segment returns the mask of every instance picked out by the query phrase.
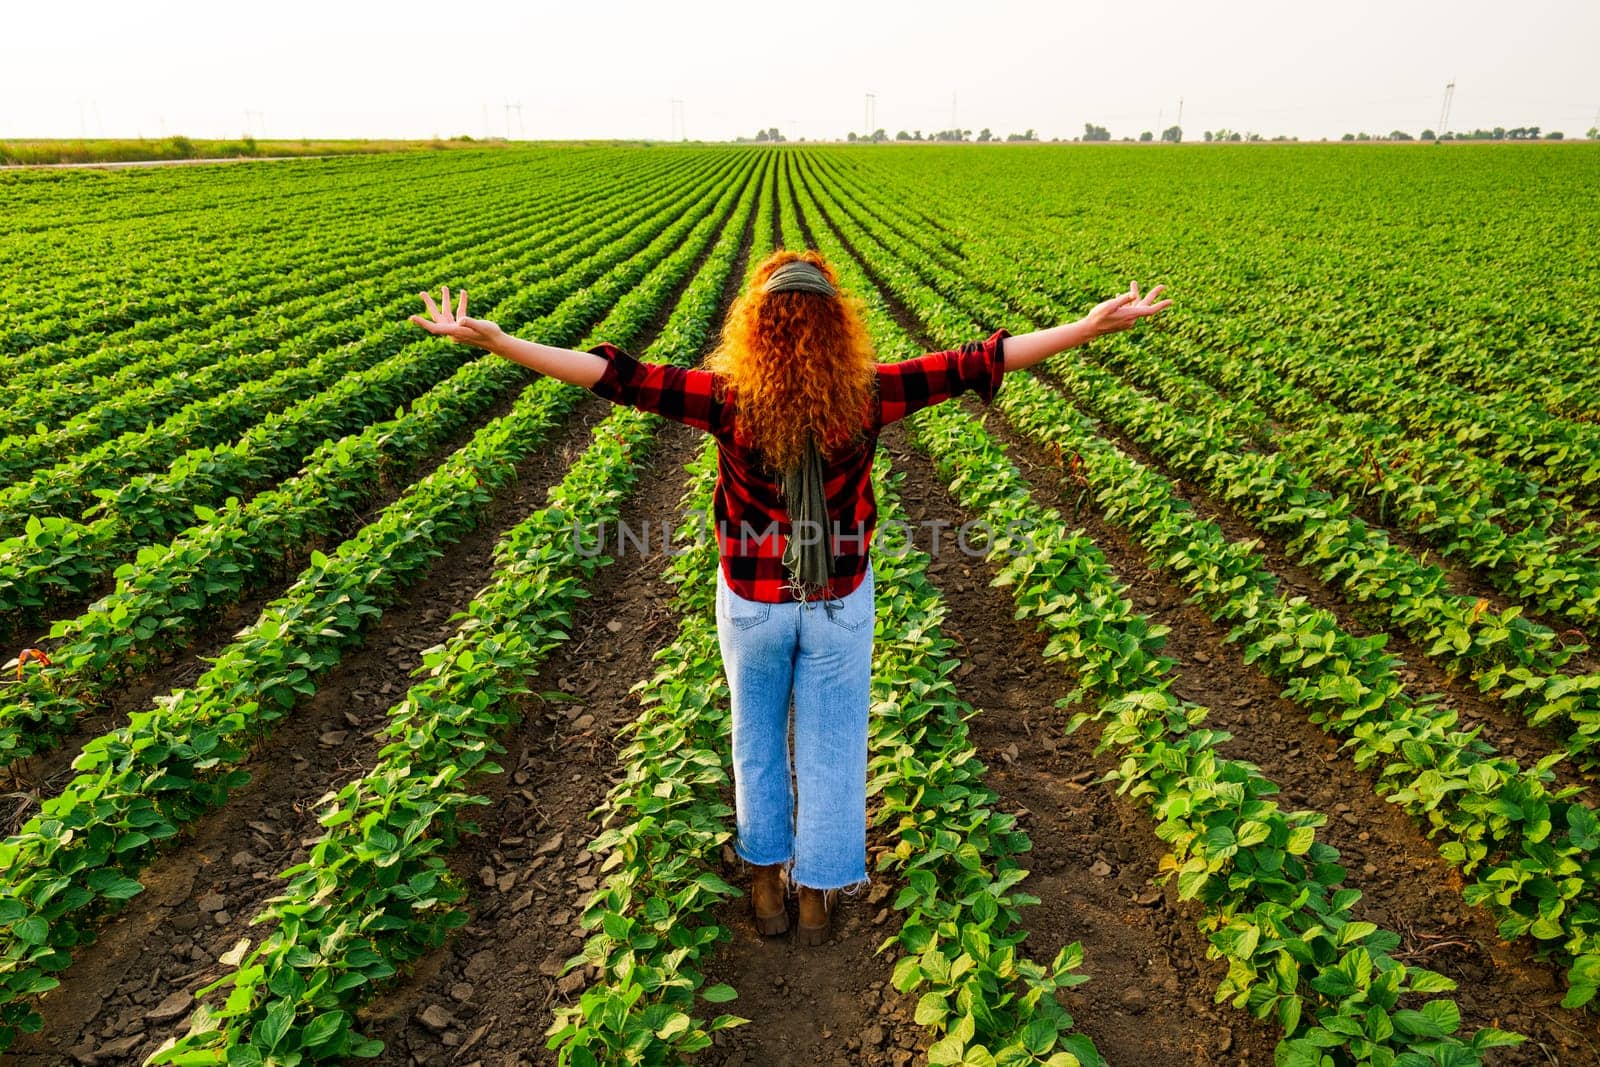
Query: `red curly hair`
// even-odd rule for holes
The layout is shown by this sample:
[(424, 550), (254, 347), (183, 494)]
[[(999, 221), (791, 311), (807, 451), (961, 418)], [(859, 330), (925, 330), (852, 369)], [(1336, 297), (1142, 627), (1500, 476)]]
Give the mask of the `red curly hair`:
[(858, 441), (866, 434), (866, 417), (873, 399), (875, 353), (866, 331), (864, 307), (858, 298), (841, 290), (831, 297), (805, 292), (762, 293), (762, 286), (779, 266), (800, 259), (819, 267), (837, 290), (839, 282), (833, 269), (818, 251), (778, 250), (757, 266), (747, 290), (730, 307), (717, 348), (706, 358), (705, 367), (720, 374), (736, 398), (736, 441), (759, 450), (772, 471), (782, 471), (803, 454), (808, 434), (814, 432), (825, 458)]

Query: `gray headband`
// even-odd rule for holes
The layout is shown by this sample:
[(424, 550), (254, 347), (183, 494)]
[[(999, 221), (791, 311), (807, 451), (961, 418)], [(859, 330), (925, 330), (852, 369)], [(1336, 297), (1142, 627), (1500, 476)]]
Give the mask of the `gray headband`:
[(836, 291), (820, 267), (803, 260), (796, 260), (783, 264), (774, 271), (762, 288), (764, 293), (783, 292), (808, 292), (826, 296), (834, 296)]

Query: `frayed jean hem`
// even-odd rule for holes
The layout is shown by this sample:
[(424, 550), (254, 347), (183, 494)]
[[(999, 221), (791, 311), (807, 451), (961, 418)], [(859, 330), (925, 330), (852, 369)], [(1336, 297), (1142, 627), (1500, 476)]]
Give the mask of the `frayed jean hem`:
[(749, 855), (741, 842), (735, 839), (732, 847), (736, 855), (748, 864), (755, 866), (769, 866), (775, 864), (782, 864), (787, 872), (792, 868), (794, 861), (792, 854), (777, 859), (763, 860), (757, 859)]
[(765, 861), (757, 860), (748, 855), (740, 843), (735, 841), (732, 847), (736, 855), (749, 866), (770, 866), (776, 864), (782, 867), (789, 892), (793, 894), (800, 886), (827, 892), (837, 892), (853, 898), (874, 884), (869, 874), (857, 879), (844, 881), (835, 885), (813, 885), (796, 879), (794, 872), (795, 862), (793, 857)]
[(811, 885), (801, 881), (799, 885), (825, 892), (840, 893), (852, 898), (857, 896), (864, 890), (870, 887), (873, 883), (870, 876), (853, 881), (849, 881), (836, 885)]

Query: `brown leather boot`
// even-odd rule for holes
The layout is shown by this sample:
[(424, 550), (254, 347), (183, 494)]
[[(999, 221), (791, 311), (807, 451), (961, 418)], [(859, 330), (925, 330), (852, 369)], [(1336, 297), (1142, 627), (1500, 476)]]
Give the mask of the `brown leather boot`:
[(837, 890), (820, 890), (802, 886), (798, 890), (799, 908), (797, 939), (803, 945), (815, 947), (824, 943), (831, 935), (831, 917), (837, 894)]
[(752, 865), (753, 872), (751, 897), (755, 925), (758, 932), (764, 935), (782, 934), (789, 929), (789, 917), (785, 906), (782, 864)]

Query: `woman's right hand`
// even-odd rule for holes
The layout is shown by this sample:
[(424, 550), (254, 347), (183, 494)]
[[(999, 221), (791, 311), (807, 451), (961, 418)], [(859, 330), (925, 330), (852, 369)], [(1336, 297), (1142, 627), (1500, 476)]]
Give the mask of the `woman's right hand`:
[(458, 307), (452, 312), (448, 285), (442, 287), (442, 309), (426, 291), (419, 294), (424, 301), (431, 318), (413, 314), (408, 320), (437, 336), (445, 336), (456, 342), (491, 350), (505, 338), (505, 334), (496, 323), (487, 320), (467, 318), (467, 293), (464, 289), (459, 295)]

